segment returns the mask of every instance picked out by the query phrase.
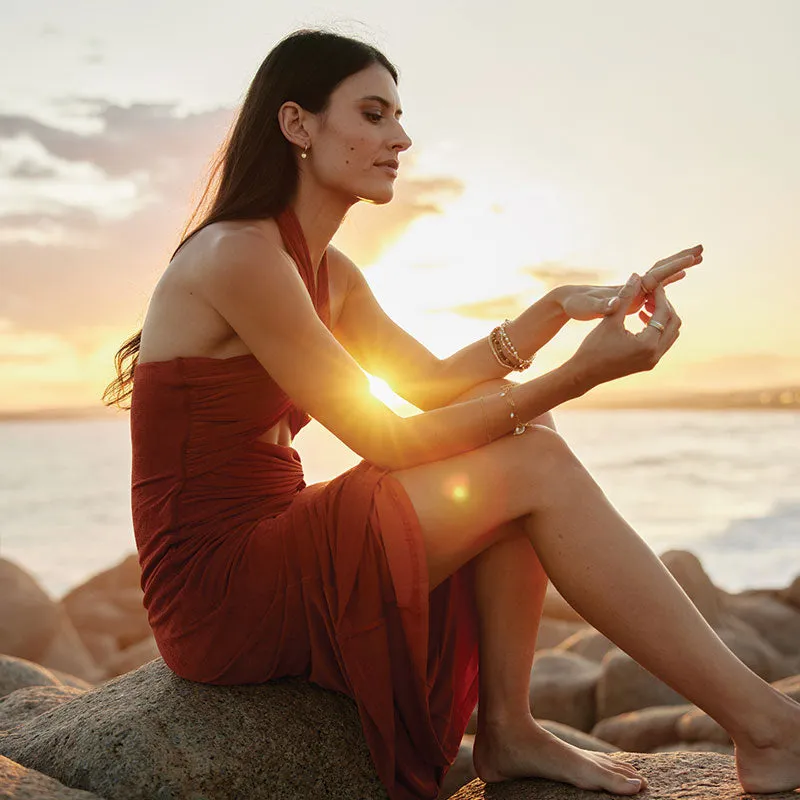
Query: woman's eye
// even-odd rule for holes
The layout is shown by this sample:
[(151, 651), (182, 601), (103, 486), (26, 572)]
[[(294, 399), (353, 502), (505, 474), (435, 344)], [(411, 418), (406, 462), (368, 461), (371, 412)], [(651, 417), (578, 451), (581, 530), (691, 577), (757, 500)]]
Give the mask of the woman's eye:
[(367, 117), (370, 121), (374, 122), (378, 122), (382, 119), (382, 115), (380, 113), (368, 112), (364, 112), (365, 117)]

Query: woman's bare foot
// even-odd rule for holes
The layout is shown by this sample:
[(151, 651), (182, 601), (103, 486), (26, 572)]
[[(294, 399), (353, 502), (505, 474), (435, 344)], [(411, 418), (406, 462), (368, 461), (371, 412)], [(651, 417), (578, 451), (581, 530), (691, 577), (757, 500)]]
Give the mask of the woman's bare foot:
[(737, 771), (741, 785), (746, 791), (754, 793), (768, 793), (800, 789), (800, 705), (787, 697), (781, 696), (780, 712), (751, 737), (735, 738)]
[(592, 790), (603, 790), (622, 795), (636, 794), (647, 785), (646, 780), (630, 766), (616, 761), (602, 753), (587, 751), (566, 743), (539, 726), (531, 716), (527, 720), (495, 726), (487, 725), (480, 727), (474, 741), (473, 761), (477, 775), (486, 783), (496, 782), (516, 778), (539, 777), (568, 783), (580, 788)]

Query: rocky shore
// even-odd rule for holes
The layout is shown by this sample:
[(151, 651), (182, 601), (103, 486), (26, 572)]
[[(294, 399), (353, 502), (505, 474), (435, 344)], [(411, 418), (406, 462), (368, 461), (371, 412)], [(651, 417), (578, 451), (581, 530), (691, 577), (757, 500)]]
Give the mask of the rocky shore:
[[(159, 800), (295, 799), (385, 798), (366, 749), (354, 703), (349, 698), (291, 677), (260, 685), (221, 687), (196, 684), (173, 675), (160, 658), (143, 610), (137, 558), (133, 554), (55, 601), (26, 571), (0, 557), (0, 798)], [(730, 741), (721, 726), (645, 670), (585, 621), (550, 587), (529, 686), (532, 713), (556, 735), (578, 746), (611, 753), (647, 774), (649, 798), (739, 797)], [(714, 586), (692, 553), (671, 550), (661, 558), (717, 634), (754, 672), (800, 702), (800, 576), (787, 588), (727, 593)], [(440, 797), (462, 800), (481, 798), (577, 798), (586, 794), (563, 784), (546, 781), (518, 781), (492, 785), (490, 793), (475, 776), (471, 759), (475, 712)]]

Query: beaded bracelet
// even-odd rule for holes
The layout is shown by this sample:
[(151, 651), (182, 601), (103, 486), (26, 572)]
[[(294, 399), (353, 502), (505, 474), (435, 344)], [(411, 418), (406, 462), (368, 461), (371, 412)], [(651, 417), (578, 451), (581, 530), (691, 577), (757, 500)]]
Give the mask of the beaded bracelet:
[(530, 366), (533, 360), (533, 356), (527, 359), (523, 359), (512, 343), (506, 331), (506, 327), (511, 321), (507, 318), (499, 327), (500, 336), (507, 351), (519, 365), (515, 368), (519, 371), (526, 369)]
[(515, 364), (509, 361), (503, 350), (502, 344), (499, 340), (499, 328), (495, 328), (491, 332), (488, 337), (489, 344), (492, 352), (497, 362), (507, 370), (515, 370)]
[(518, 416), (514, 399), (513, 400), (512, 390), (515, 384), (506, 384), (501, 391), (500, 395), (505, 398), (512, 410), (509, 415), (515, 425), (513, 435), (520, 435), (525, 433), (527, 427), (526, 423), (521, 423)]
[(496, 360), (504, 367), (509, 370), (523, 371), (531, 366), (533, 360), (533, 356), (523, 360), (511, 341), (505, 329), (510, 320), (506, 319), (502, 324), (493, 329), (489, 335), (488, 340), (493, 354)]

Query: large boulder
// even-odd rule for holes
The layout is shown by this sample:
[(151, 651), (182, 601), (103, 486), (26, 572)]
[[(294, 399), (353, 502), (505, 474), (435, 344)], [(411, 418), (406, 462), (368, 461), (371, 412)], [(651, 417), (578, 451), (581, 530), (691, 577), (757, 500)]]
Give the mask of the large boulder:
[(86, 690), (65, 686), (30, 686), (15, 691), (0, 700), (0, 731), (9, 730), (28, 721), (33, 718), (82, 695)]
[[(678, 736), (677, 742), (712, 742), (722, 745), (731, 745), (731, 739), (726, 730), (701, 709), (693, 708), (680, 718), (676, 723), (676, 732)], [(800, 675), (796, 675), (773, 682), (771, 686), (796, 701), (800, 703)]]
[[(113, 677), (135, 668), (158, 655), (148, 644), (136, 651), (130, 649), (153, 638), (143, 601), (143, 594), (140, 584), (141, 574), (137, 556), (133, 554), (112, 567), (94, 576), (65, 595), (61, 601), (85, 646), (97, 662), (105, 668), (108, 677)], [(141, 658), (137, 661), (135, 656), (136, 652), (153, 653), (149, 658)]]
[(679, 740), (676, 730), (676, 722), (695, 707), (690, 704), (674, 706), (657, 706), (630, 712), (601, 720), (592, 731), (592, 735), (615, 745), (621, 750), (633, 752), (650, 752), (657, 747), (674, 743)]
[(149, 635), (148, 637), (114, 654), (103, 665), (110, 676), (117, 676), (133, 670), (161, 656), (153, 636)]
[(545, 595), (543, 607), (543, 614), (545, 617), (580, 623), (587, 624), (583, 618), (563, 597), (553, 585), (552, 583), (548, 583)]
[(7, 800), (104, 800), (95, 794), (67, 787), (50, 777), (34, 770), (26, 768), (0, 755), (0, 798)]
[(702, 615), (711, 626), (715, 627), (719, 624), (721, 611), (720, 607), (719, 592), (706, 573), (699, 559), (693, 554), (687, 551), (679, 550), (671, 550), (661, 554), (661, 560), (692, 601)]
[[(648, 780), (648, 789), (643, 796), (653, 800), (708, 800), (711, 796), (717, 800), (742, 800), (742, 790), (736, 775), (735, 761), (732, 756), (706, 752), (698, 753), (648, 754), (612, 753), (611, 758), (636, 768)], [(458, 791), (450, 800), (544, 800), (586, 800), (591, 797), (610, 798), (614, 796), (606, 793), (591, 793), (564, 783), (541, 779), (531, 779), (507, 781), (487, 785), (477, 778)], [(798, 800), (795, 791), (770, 794), (770, 800)]]
[(11, 561), (0, 558), (0, 595), (3, 605), (3, 613), (0, 617), (0, 653), (26, 659), (50, 668), (54, 668), (67, 672), (92, 683), (102, 680), (105, 676), (84, 646), (63, 607), (52, 599), (26, 571)]
[(570, 744), (585, 750), (597, 752), (615, 752), (619, 749), (612, 744), (602, 740), (597, 737), (571, 727), (562, 723), (551, 720), (537, 720), (540, 726), (560, 739)]
[(788, 587), (781, 592), (781, 596), (784, 601), (799, 610), (800, 610), (800, 575), (798, 575)]
[(62, 621), (58, 605), (50, 598), (33, 577), (18, 565), (4, 558), (0, 558), (0, 597), (2, 601), (3, 613), (0, 617), (0, 652), (34, 661), (39, 657), (57, 633)]
[(787, 656), (794, 656), (800, 653), (800, 610), (768, 594), (766, 595), (731, 595), (726, 598), (725, 607), (728, 612), (757, 630), (761, 637), (768, 642), (778, 651)]
[(201, 798), (216, 800), (240, 797), (250, 800), (304, 800), (309, 797), (363, 800), (387, 797), (377, 777), (363, 735), (356, 707), (350, 698), (296, 678), (286, 678), (265, 684), (234, 686), (211, 686), (180, 679), (160, 659), (108, 682), (0, 736), (0, 754), (53, 777), (66, 785), (91, 791), (108, 800), (152, 800), (156, 798)]
[(21, 688), (32, 686), (54, 686), (62, 684), (59, 678), (51, 671), (31, 661), (21, 658), (0, 654), (0, 698), (5, 696)]
[(556, 649), (563, 652), (570, 652), (600, 663), (610, 651), (618, 649), (614, 643), (598, 631), (592, 628), (584, 628), (559, 644)]
[(784, 654), (779, 651), (753, 627), (737, 617), (727, 616), (716, 632), (729, 649), (754, 672), (769, 683), (790, 675), (795, 671), (795, 665)]
[(536, 651), (554, 648), (580, 631), (592, 630), (584, 623), (563, 620), (543, 616), (540, 621), (536, 643)]
[(466, 735), (462, 738), (457, 755), (444, 780), (438, 796), (438, 800), (445, 800), (465, 785), (477, 777), (473, 761), (474, 736)]
[(141, 589), (140, 583), (141, 579), (141, 571), (137, 555), (133, 552), (113, 566), (94, 575), (82, 584), (72, 589), (61, 599), (67, 606), (74, 600), (82, 595), (95, 593), (106, 594), (127, 589)]
[(597, 686), (596, 696), (597, 706), (596, 719), (600, 720), (652, 706), (679, 705), (686, 704), (687, 700), (648, 671), (625, 653), (619, 650), (611, 650), (601, 664), (601, 673)]
[(535, 717), (560, 722), (587, 733), (595, 723), (595, 689), (601, 670), (600, 665), (575, 654), (546, 650), (535, 654), (529, 685), (529, 695), (530, 707)]

